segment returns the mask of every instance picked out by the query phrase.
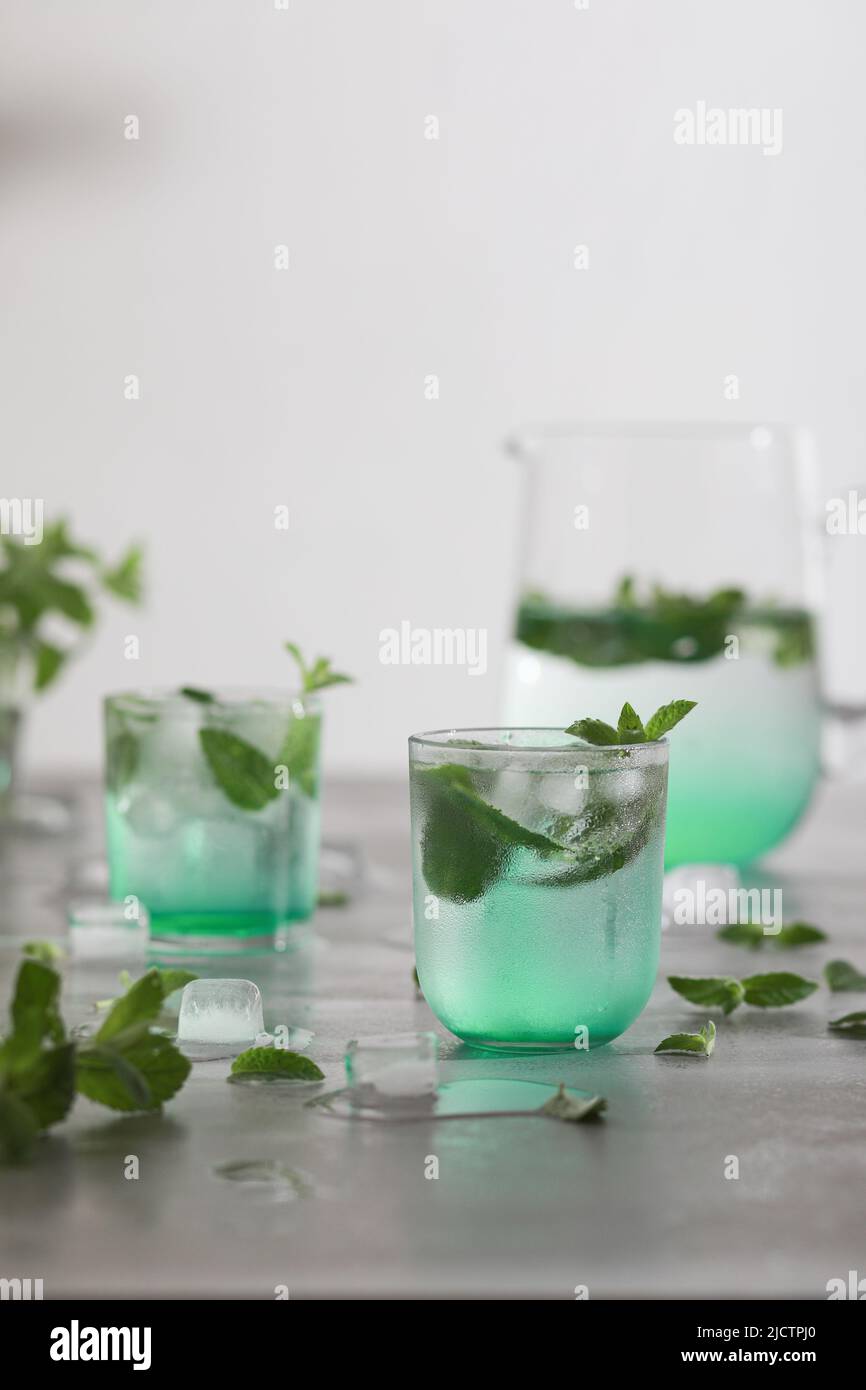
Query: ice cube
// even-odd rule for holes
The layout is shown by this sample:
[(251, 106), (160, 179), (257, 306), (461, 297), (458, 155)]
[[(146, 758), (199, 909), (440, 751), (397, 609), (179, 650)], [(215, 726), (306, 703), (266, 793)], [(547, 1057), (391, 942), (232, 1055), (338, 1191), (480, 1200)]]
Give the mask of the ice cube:
[(242, 979), (220, 978), (199, 978), (187, 984), (182, 992), (178, 1023), (177, 1043), (185, 1054), (195, 1060), (214, 1060), (235, 1055), (256, 1044), (257, 1039), (264, 1033), (264, 1024), (261, 992), (255, 983)]
[(438, 1038), (432, 1031), (372, 1037), (351, 1041), (346, 1048), (345, 1063), (348, 1084), (353, 1100), (357, 1105), (380, 1107), (390, 1104), (427, 1099), (436, 1094), (438, 1081)]
[(178, 822), (177, 810), (172, 802), (154, 792), (141, 788), (136, 790), (118, 806), (132, 830), (138, 835), (149, 838), (166, 836), (172, 833)]

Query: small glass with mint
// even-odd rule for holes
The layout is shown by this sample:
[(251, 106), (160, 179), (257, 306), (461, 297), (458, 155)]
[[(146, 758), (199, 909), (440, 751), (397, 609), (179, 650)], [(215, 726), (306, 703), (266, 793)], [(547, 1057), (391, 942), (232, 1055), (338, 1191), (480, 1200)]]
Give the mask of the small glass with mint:
[(107, 836), (111, 898), (121, 901), (133, 895), (149, 911), (152, 940), (163, 949), (224, 953), (272, 947), (276, 928), (282, 923), (309, 917), (316, 906), (319, 850), (319, 761), (321, 718), (319, 699), (313, 694), (215, 692), (186, 688), (179, 691), (150, 691), (109, 696), (105, 702)]
[(426, 733), (409, 739), (416, 961), (420, 985), (433, 1012), (451, 1032), (475, 1047), (525, 1051), (595, 1048), (611, 1041), (633, 1024), (650, 996), (657, 973), (660, 944), (668, 743), (660, 734), (674, 723), (628, 726), (628, 716), (618, 729), (591, 719), (567, 732), (551, 729), (487, 729)]

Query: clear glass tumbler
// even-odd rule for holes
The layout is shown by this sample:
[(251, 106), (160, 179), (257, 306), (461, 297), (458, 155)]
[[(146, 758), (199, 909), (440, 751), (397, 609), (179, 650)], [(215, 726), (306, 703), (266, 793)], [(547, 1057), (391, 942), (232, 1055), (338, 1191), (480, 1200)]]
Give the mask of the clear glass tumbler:
[(118, 901), (134, 894), (150, 913), (151, 938), (167, 949), (223, 952), (268, 947), (280, 923), (308, 917), (316, 906), (319, 850), (319, 755), (321, 718), (317, 699), (280, 693), (148, 691), (110, 696), (105, 702), (107, 835), (111, 896)]
[(474, 1046), (533, 1051), (601, 1046), (621, 1034), (640, 1014), (653, 988), (659, 960), (668, 741), (594, 748), (555, 729), (468, 729), (419, 734), (409, 741), (416, 961), (421, 987), (434, 1013), (450, 1031)]

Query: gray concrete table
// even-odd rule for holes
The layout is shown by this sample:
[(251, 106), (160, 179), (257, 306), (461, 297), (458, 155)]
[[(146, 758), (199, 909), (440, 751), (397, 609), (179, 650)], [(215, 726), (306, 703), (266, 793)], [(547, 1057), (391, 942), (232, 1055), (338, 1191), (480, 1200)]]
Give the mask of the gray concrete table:
[[(0, 1276), (43, 1277), (46, 1297), (270, 1297), (283, 1285), (292, 1296), (465, 1296), (574, 1298), (576, 1286), (587, 1285), (591, 1297), (825, 1297), (827, 1280), (866, 1269), (864, 1130), (866, 1045), (828, 1035), (826, 1019), (866, 1005), (866, 997), (821, 990), (799, 1006), (779, 1011), (740, 1010), (722, 1024), (712, 1060), (654, 1057), (653, 1047), (664, 1035), (703, 1020), (666, 985), (667, 973), (744, 973), (786, 967), (817, 978), (826, 959), (844, 956), (866, 971), (866, 791), (852, 788), (823, 793), (806, 822), (774, 862), (770, 881), (784, 886), (787, 911), (815, 921), (832, 935), (826, 946), (756, 956), (718, 941), (710, 928), (678, 927), (665, 932), (658, 985), (644, 1014), (617, 1043), (589, 1054), (500, 1058), (474, 1053), (443, 1033), (444, 1078), (500, 1076), (568, 1083), (606, 1095), (610, 1112), (599, 1125), (572, 1126), (541, 1119), (477, 1119), (397, 1125), (342, 1120), (305, 1106), (301, 1097), (226, 1084), (227, 1063), (200, 1064), (162, 1116), (120, 1118), (82, 1099), (27, 1167), (0, 1172)], [(365, 1034), (437, 1027), (412, 983), (407, 794), (402, 784), (332, 784), (326, 795), (326, 827), (329, 837), (361, 840), (367, 867), (365, 887), (347, 907), (322, 910), (291, 952), (237, 966), (263, 987), (268, 1026), (282, 1021), (315, 1030), (311, 1051), (332, 1086), (342, 1084), (344, 1043)], [(79, 806), (71, 841), (7, 842), (0, 851), (0, 978), (3, 1009), (24, 939), (62, 935), (71, 873), (101, 851), (96, 793)], [(86, 1018), (93, 1000), (117, 992), (117, 971), (127, 962), (71, 960), (65, 968), (64, 1007), (72, 1023)], [(274, 1187), (228, 1181), (215, 1171), (227, 1163), (263, 1160), (285, 1165), (286, 1181)], [(124, 1178), (124, 1159), (134, 1153), (141, 1161), (138, 1181)], [(724, 1177), (729, 1155), (739, 1158), (739, 1179)], [(439, 1158), (439, 1179), (424, 1177), (430, 1154)]]

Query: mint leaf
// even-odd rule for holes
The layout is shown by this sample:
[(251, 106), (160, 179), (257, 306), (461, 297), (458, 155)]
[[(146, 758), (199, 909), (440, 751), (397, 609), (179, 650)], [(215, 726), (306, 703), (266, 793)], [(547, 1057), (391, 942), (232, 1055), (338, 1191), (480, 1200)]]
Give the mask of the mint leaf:
[(278, 1075), (288, 1079), (309, 1080), (321, 1080), (325, 1075), (311, 1059), (295, 1052), (275, 1047), (257, 1047), (246, 1050), (234, 1059), (231, 1068), (231, 1075), (264, 1074)]
[(799, 1001), (809, 996), (818, 988), (818, 982), (803, 978), (795, 974), (782, 972), (755, 975), (741, 980), (746, 1003), (759, 1007), (783, 1007)]
[(94, 1043), (107, 1043), (132, 1030), (149, 1024), (160, 1013), (165, 995), (164, 986), (158, 970), (152, 968), (135, 983), (114, 1004), (94, 1038)]
[(92, 1100), (121, 1111), (148, 1110), (155, 1109), (175, 1094), (189, 1075), (191, 1064), (166, 1036), (146, 1032), (125, 1046), (87, 1047), (80, 1053), (76, 1080), (78, 1089)]
[(568, 1094), (564, 1083), (559, 1083), (559, 1088), (556, 1094), (540, 1107), (538, 1112), (566, 1122), (578, 1123), (599, 1118), (607, 1108), (607, 1100), (601, 1096), (593, 1096), (589, 1098), (577, 1097)]
[(34, 682), (34, 687), (37, 692), (44, 690), (55, 680), (67, 658), (67, 653), (56, 646), (38, 639), (34, 645), (34, 651), (36, 662)]
[(859, 1039), (866, 1038), (866, 1011), (858, 1011), (850, 1013), (828, 1022), (828, 1028), (845, 1036)]
[(144, 1110), (152, 1105), (151, 1091), (143, 1075), (122, 1051), (109, 1045), (83, 1047), (78, 1055), (75, 1080), (78, 1091), (90, 1099), (114, 1109), (125, 1110)]
[(109, 790), (116, 794), (120, 793), (133, 778), (138, 767), (140, 755), (138, 738), (127, 730), (118, 732), (109, 738), (106, 749), (106, 779)]
[(532, 848), (543, 856), (559, 858), (563, 863), (573, 862), (574, 855), (547, 837), (527, 829), (484, 801), (475, 790), (469, 770), (458, 764), (444, 764), (418, 771), (414, 783), (415, 792), (427, 802), (422, 837), (422, 870), (429, 891), (439, 897), (458, 902), (474, 901), (486, 891), (502, 872), (514, 847)]
[(698, 1055), (709, 1057), (714, 1050), (716, 1035), (715, 1025), (711, 1020), (695, 1034), (681, 1033), (671, 1035), (662, 1040), (655, 1049), (655, 1053), (674, 1053)]
[(211, 704), (216, 703), (216, 697), (208, 691), (193, 687), (185, 686), (180, 688), (179, 693), (184, 697), (194, 702), (202, 704)]
[(234, 734), (218, 729), (204, 728), (199, 730), (199, 740), (208, 765), (218, 785), (232, 803), (245, 810), (259, 811), (280, 794), (275, 784), (275, 764), (259, 750)]
[(18, 1162), (27, 1157), (38, 1135), (39, 1126), (31, 1109), (13, 1093), (0, 1089), (0, 1154), (5, 1162)]
[(763, 927), (757, 923), (730, 924), (719, 929), (716, 934), (719, 939), (754, 949), (760, 949), (767, 939), (764, 934)]
[(684, 977), (668, 976), (668, 982), (675, 991), (692, 1003), (704, 1007), (720, 1007), (726, 1015), (732, 1012), (745, 998), (745, 990), (738, 980), (731, 977)]
[(318, 788), (318, 770), (321, 721), (320, 716), (310, 713), (292, 715), (277, 762), (287, 767), (292, 784), (298, 787), (308, 797), (315, 798)]
[(317, 905), (320, 908), (335, 908), (342, 907), (348, 904), (349, 900), (349, 895), (343, 891), (336, 890), (334, 891), (323, 891), (318, 894)]
[(286, 641), (285, 648), (294, 658), (299, 668), (302, 692), (306, 694), (335, 685), (353, 682), (353, 677), (334, 671), (331, 667), (330, 658), (318, 657), (311, 666), (307, 665), (297, 644)]
[(644, 742), (645, 734), (643, 723), (630, 703), (626, 702), (623, 706), (619, 718), (617, 731), (620, 743), (633, 743)]
[(16, 1075), (8, 1084), (12, 1092), (27, 1105), (34, 1117), (39, 1129), (44, 1129), (64, 1118), (73, 1104), (75, 1089), (75, 1044), (70, 1042), (43, 1050), (25, 1072)]
[(810, 924), (803, 922), (795, 922), (783, 927), (778, 933), (765, 933), (760, 923), (734, 924), (720, 928), (716, 935), (720, 939), (759, 950), (768, 944), (781, 948), (791, 948), (813, 944), (826, 940), (826, 933)]
[(142, 570), (143, 554), (140, 547), (135, 546), (130, 548), (115, 567), (103, 570), (101, 577), (103, 586), (117, 597), (132, 603), (140, 602), (142, 594)]
[(696, 705), (697, 701), (683, 700), (676, 700), (659, 708), (649, 719), (645, 727), (646, 741), (654, 741), (660, 738), (682, 720)]
[(620, 742), (619, 732), (610, 725), (600, 720), (592, 718), (585, 718), (574, 722), (564, 731), (568, 734), (581, 738), (585, 741), (596, 746), (606, 746), (615, 745)]
[(824, 975), (831, 992), (853, 992), (866, 991), (866, 977), (854, 966), (849, 962), (842, 960), (834, 960), (827, 963), (824, 967)]

